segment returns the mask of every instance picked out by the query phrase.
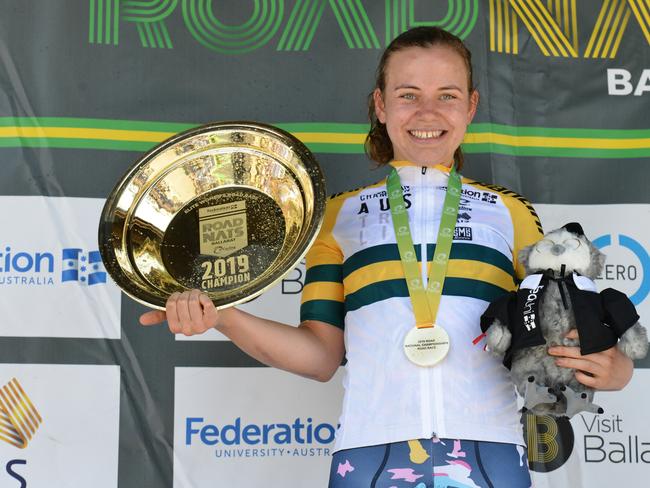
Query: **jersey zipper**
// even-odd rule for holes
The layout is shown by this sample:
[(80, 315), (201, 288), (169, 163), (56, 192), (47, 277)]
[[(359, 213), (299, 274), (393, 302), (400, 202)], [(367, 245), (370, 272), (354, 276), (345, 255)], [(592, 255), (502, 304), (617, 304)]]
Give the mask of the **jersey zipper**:
[[(428, 282), (427, 266), (429, 259), (427, 246), (429, 241), (429, 229), (432, 218), (429, 214), (430, 210), (435, 210), (435, 192), (430, 191), (428, 183), (431, 178), (432, 172), (429, 172), (427, 167), (423, 165), (421, 172), (419, 194), (420, 194), (419, 203), (421, 220), (420, 221), (420, 236), (422, 272), (423, 287), (426, 289)], [(421, 408), (421, 414), (423, 421), (423, 431), (432, 435), (434, 431), (433, 426), (433, 421), (431, 396), (432, 376), (431, 368), (422, 368), (420, 376), (420, 382), (422, 395)]]

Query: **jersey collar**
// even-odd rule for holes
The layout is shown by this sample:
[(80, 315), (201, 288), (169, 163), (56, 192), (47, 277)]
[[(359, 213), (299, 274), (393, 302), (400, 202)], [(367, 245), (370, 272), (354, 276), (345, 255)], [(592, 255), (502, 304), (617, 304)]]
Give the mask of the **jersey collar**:
[(435, 169), (447, 174), (449, 174), (451, 168), (439, 163), (433, 166), (427, 166), (420, 164), (414, 163), (410, 161), (406, 160), (394, 160), (389, 162), (389, 165), (397, 169), (408, 167), (420, 169), (420, 170), (425, 167)]
[(450, 168), (440, 164), (433, 166), (425, 166), (420, 164), (416, 164), (409, 161), (391, 161), (389, 164), (396, 169), (400, 177), (402, 185), (412, 185), (419, 186), (423, 185), (430, 186), (442, 186), (446, 185), (449, 177)]

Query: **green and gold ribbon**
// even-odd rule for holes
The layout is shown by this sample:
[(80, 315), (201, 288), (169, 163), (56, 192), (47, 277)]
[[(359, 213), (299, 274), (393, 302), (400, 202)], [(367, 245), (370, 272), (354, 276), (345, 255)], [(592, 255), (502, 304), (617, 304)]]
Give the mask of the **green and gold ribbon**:
[(399, 174), (394, 167), (387, 179), (387, 190), (393, 224), (398, 248), (402, 265), (418, 328), (434, 327), (438, 311), (446, 274), (458, 211), (462, 184), (460, 177), (452, 164), (450, 172), (433, 259), (429, 273), (428, 285), (425, 291), (421, 275), (421, 270), (417, 260), (411, 232)]

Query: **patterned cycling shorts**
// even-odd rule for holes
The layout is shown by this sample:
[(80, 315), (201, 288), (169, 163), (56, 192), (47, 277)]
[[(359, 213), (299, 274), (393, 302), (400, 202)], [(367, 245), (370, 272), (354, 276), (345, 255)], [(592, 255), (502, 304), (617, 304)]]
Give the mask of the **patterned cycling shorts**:
[(329, 488), (530, 488), (531, 482), (527, 460), (527, 453), (524, 447), (511, 444), (491, 442), (432, 438), (408, 441), (344, 450), (334, 453), (330, 473)]

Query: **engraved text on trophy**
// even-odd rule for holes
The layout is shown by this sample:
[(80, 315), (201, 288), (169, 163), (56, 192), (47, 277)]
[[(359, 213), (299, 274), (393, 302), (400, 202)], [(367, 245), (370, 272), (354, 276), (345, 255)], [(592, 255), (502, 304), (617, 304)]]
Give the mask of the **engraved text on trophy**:
[(246, 202), (242, 200), (199, 209), (200, 254), (221, 257), (226, 257), (248, 245), (248, 240), (246, 210)]

